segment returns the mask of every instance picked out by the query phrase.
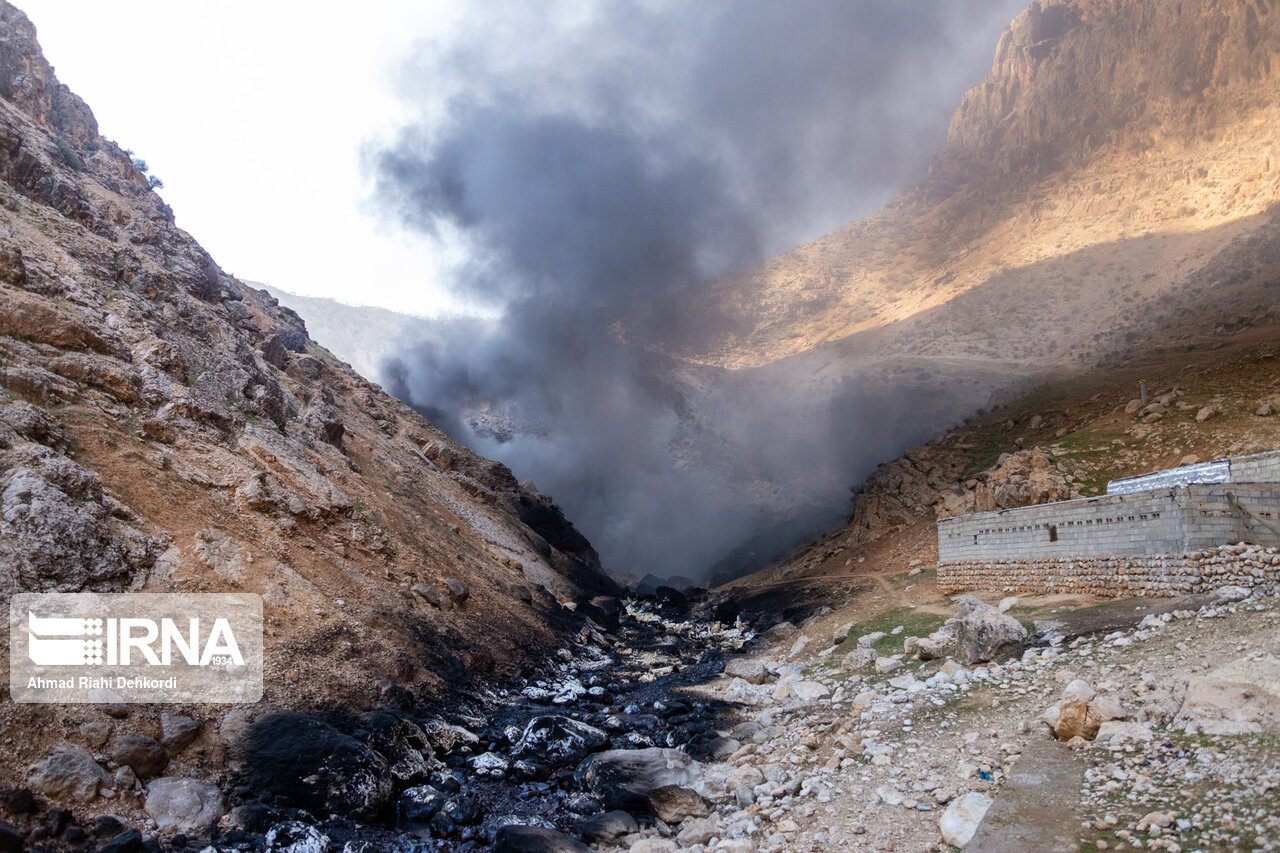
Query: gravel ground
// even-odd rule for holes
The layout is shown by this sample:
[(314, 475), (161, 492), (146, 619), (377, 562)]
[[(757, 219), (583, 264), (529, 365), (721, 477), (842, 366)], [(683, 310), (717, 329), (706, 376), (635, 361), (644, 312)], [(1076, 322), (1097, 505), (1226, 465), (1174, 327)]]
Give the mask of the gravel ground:
[[(1186, 681), (1236, 659), (1274, 664), (1280, 648), (1280, 611), (1274, 598), (1171, 611), (1125, 630), (1026, 649), (1015, 659), (965, 668), (944, 660), (921, 663), (895, 653), (902, 667), (880, 674), (870, 666), (847, 673), (838, 666), (843, 652), (816, 625), (756, 656), (769, 673), (762, 685), (727, 676), (690, 690), (709, 698), (742, 703), (742, 722), (722, 733), (742, 744), (716, 774), (728, 778), (727, 791), (694, 834), (660, 822), (610, 849), (644, 852), (723, 849), (777, 851), (833, 849), (916, 851), (954, 849), (943, 841), (939, 823), (949, 804), (971, 791), (996, 796), (1029, 739), (1052, 737), (1040, 717), (1072, 681), (1082, 678), (1121, 706), (1126, 735), (1076, 745), (1089, 766), (1080, 796), (1080, 849), (1271, 850), (1280, 848), (1280, 738), (1266, 733), (1206, 734), (1198, 724), (1178, 718)], [(892, 634), (872, 645), (894, 647)], [(790, 655), (805, 634), (811, 641)]]

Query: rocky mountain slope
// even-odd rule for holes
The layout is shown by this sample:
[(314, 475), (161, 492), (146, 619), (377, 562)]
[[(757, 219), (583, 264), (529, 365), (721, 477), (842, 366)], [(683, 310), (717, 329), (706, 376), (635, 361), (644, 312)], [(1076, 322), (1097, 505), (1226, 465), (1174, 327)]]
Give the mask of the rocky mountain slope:
[[(252, 592), (264, 596), (266, 620), (266, 703), (294, 707), (374, 704), (387, 695), (427, 700), (476, 676), (506, 672), (566, 625), (566, 607), (614, 590), (594, 551), (547, 497), (520, 486), (505, 467), (473, 455), (310, 340), (300, 318), (268, 295), (228, 276), (175, 220), (126, 151), (99, 135), (91, 109), (59, 82), (40, 52), (32, 23), (6, 3), (0, 16), (0, 481), (0, 595), (47, 590)], [(6, 732), (25, 726), (71, 726), (77, 714), (5, 704)], [(6, 749), (5, 771), (29, 761), (35, 738)]]
[(717, 339), (677, 340), (635, 318), (629, 338), (698, 363), (742, 369), (796, 360), (815, 371), (815, 381), (853, 374), (999, 387), (1014, 377), (1059, 373), (1099, 362), (1143, 338), (1177, 325), (1190, 312), (1204, 312), (1219, 320), (1251, 323), (1273, 307), (1280, 175), (1275, 166), (1280, 13), (1270, 3), (1243, 0), (1190, 4), (1166, 0), (1141, 4), (1063, 0), (1039, 0), (1015, 20), (1000, 41), (989, 77), (969, 92), (953, 118), (947, 145), (935, 158), (927, 178), (879, 212), (757, 267), (712, 282), (688, 296), (679, 308), (705, 321), (692, 326), (727, 330)]

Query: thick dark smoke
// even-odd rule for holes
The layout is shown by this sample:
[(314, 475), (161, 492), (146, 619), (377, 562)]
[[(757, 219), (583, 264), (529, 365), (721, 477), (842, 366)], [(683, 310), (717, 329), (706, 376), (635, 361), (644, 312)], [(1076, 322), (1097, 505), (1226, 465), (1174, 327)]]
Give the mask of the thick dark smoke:
[[(557, 499), (616, 571), (701, 576), (724, 554), (790, 514), (817, 525), (841, 510), (849, 486), (927, 427), (908, 427), (913, 410), (849, 380), (817, 393), (792, 381), (784, 365), (748, 378), (692, 371), (617, 342), (612, 325), (657, 298), (761, 259), (873, 209), (923, 172), (964, 89), (982, 79), (1001, 29), (1020, 5), (1013, 0), (742, 0), (683, 3), (601, 1), (594, 3), (468, 3), (465, 20), (444, 44), (424, 44), (404, 71), (404, 89), (421, 114), (371, 157), (380, 202), (411, 227), (437, 239), (460, 258), (451, 285), (495, 319), (448, 319), (386, 367), (393, 390), (476, 450), (503, 461)], [(664, 323), (684, 335), (706, 334), (673, 311)]]

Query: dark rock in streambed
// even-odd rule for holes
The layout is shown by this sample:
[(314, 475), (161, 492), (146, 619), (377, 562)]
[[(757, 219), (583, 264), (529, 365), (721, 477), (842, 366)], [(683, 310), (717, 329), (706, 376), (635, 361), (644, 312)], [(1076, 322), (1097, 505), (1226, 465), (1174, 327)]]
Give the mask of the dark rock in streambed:
[(430, 786), (418, 786), (404, 791), (397, 802), (396, 821), (398, 826), (416, 834), (429, 835), (429, 824), (443, 808), (450, 795)]
[(654, 596), (661, 605), (677, 609), (682, 609), (688, 606), (689, 601), (686, 595), (679, 590), (673, 587), (672, 586), (659, 586), (655, 589)]
[(141, 832), (137, 829), (130, 829), (115, 836), (99, 848), (99, 853), (141, 853), (144, 849), (144, 842)]
[(386, 759), (392, 776), (398, 785), (411, 785), (427, 781), (432, 773), (444, 769), (444, 765), (435, 758), (433, 748), (423, 730), (410, 720), (396, 713), (384, 710), (368, 713), (361, 721), (361, 726), (367, 733), (364, 739), (366, 744)]
[(608, 715), (602, 722), (603, 727), (610, 732), (616, 733), (635, 732), (653, 733), (657, 731), (661, 724), (660, 720), (657, 716), (650, 714), (637, 714), (621, 713)]
[(585, 820), (582, 826), (582, 834), (583, 840), (590, 844), (609, 844), (625, 836), (639, 831), (638, 823), (628, 812), (620, 810), (615, 810), (594, 815)]
[(319, 815), (333, 814), (365, 820), (376, 818), (388, 803), (392, 793), (393, 778), (387, 760), (365, 744), (310, 715), (288, 711), (275, 711), (263, 715), (253, 722), (235, 746), (235, 760), (244, 784), (254, 791), (271, 793), (298, 807)]
[(514, 758), (530, 760), (555, 767), (578, 762), (587, 755), (604, 747), (609, 739), (606, 733), (597, 728), (562, 715), (544, 715), (533, 718), (526, 726), (521, 737), (510, 752)]
[(519, 825), (512, 824), (504, 827), (498, 831), (494, 845), (494, 853), (591, 853), (591, 848), (581, 842), (555, 830), (539, 826)]
[(272, 826), (265, 835), (265, 848), (270, 853), (326, 853), (331, 847), (331, 839), (318, 829), (298, 821), (286, 821)]
[(712, 619), (723, 624), (733, 625), (742, 611), (741, 607), (736, 601), (730, 600), (717, 604), (712, 614)]
[(25, 840), (23, 835), (12, 825), (5, 821), (0, 820), (0, 853), (21, 853), (25, 845)]
[(668, 785), (686, 786), (694, 783), (698, 775), (696, 765), (688, 755), (675, 749), (649, 748), (630, 750), (612, 750), (591, 755), (575, 770), (575, 781), (600, 799), (608, 809), (621, 809), (642, 813), (649, 812), (648, 794), (655, 789)]

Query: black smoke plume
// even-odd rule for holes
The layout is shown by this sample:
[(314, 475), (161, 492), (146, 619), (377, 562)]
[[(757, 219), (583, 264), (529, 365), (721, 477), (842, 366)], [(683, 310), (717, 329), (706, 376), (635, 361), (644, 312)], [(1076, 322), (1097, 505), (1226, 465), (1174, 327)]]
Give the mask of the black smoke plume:
[[(421, 45), (403, 71), (403, 93), (418, 112), (392, 142), (369, 152), (380, 205), (457, 256), (450, 285), (484, 317), (445, 319), (385, 368), (391, 388), (454, 436), (552, 493), (616, 571), (702, 577), (718, 559), (777, 524), (795, 537), (845, 511), (848, 488), (930, 426), (911, 419), (921, 409), (848, 380), (819, 394), (800, 389), (784, 364), (746, 377), (689, 367), (619, 341), (614, 325), (658, 298), (760, 260), (871, 210), (922, 174), (964, 89), (981, 79), (1001, 29), (1021, 3), (1010, 0), (743, 0), (682, 3), (603, 1), (570, 3), (470, 2), (460, 24), (444, 41)], [(683, 337), (707, 334), (673, 310), (660, 321)]]

